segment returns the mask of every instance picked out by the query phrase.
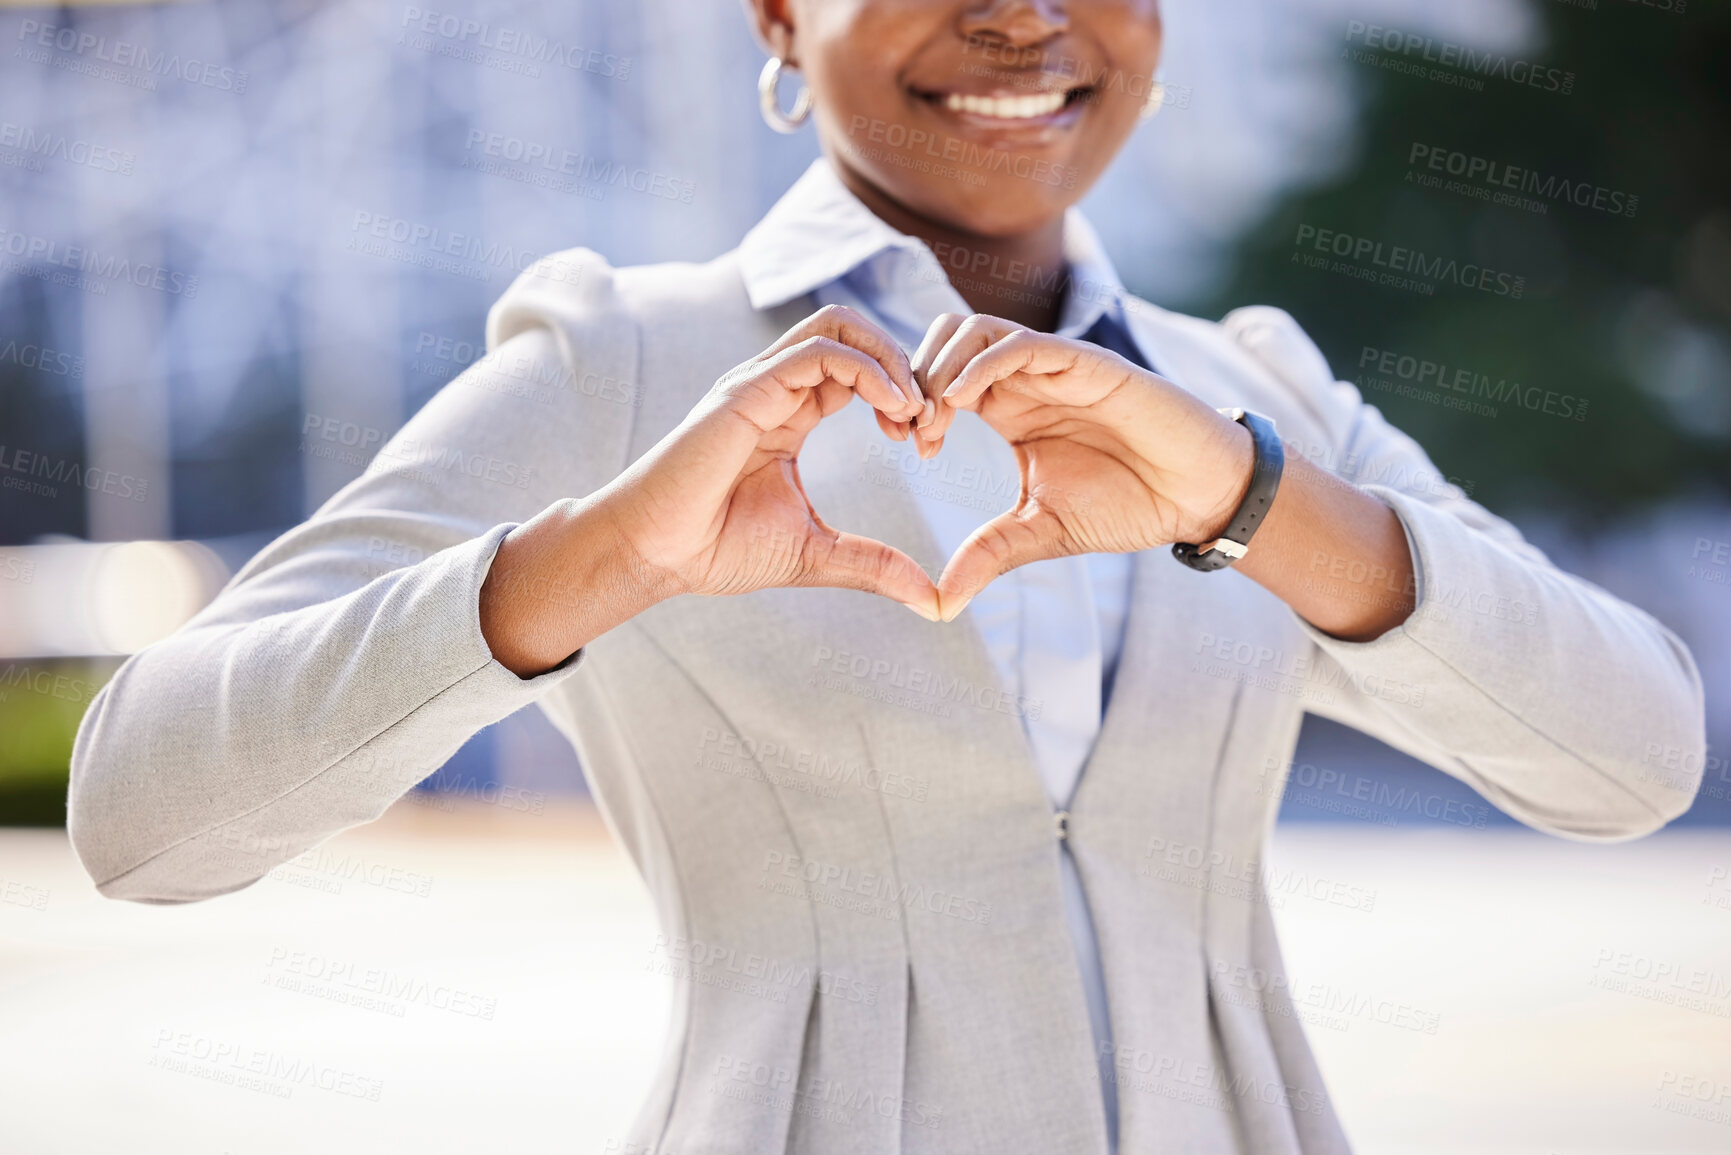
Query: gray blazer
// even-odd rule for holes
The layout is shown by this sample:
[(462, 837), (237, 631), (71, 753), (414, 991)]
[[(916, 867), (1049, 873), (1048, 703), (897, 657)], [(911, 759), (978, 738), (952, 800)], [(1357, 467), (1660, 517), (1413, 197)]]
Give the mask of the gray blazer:
[[(576, 745), (609, 824), (642, 871), (664, 927), (675, 1024), (654, 1085), (623, 1150), (669, 1153), (1099, 1155), (1107, 1143), (1084, 995), (1063, 919), (1056, 823), (1014, 711), (973, 626), (929, 624), (894, 603), (851, 591), (773, 590), (735, 598), (676, 598), (602, 637), (560, 670), (523, 682), (493, 661), (477, 625), (477, 594), (501, 536), (557, 498), (593, 492), (675, 426), (722, 372), (757, 353), (807, 311), (809, 301), (761, 314), (748, 305), (735, 261), (616, 270), (576, 249), (529, 269), (489, 314), (489, 356), (446, 387), (393, 438), (366, 473), (251, 561), (212, 605), (176, 635), (131, 658), (94, 702), (76, 741), (69, 827), (77, 852), (104, 895), (150, 902), (193, 901), (236, 890), (342, 829), (374, 819), (479, 729), (535, 701)], [(1272, 416), (1290, 446), (1386, 500), (1405, 523), (1421, 580), (1410, 622), (1367, 645), (1329, 639), (1241, 575), (1192, 573), (1159, 550), (1137, 556), (1126, 642), (1103, 731), (1074, 798), (1067, 835), (1096, 922), (1110, 1007), (1123, 1152), (1340, 1152), (1348, 1150), (1284, 981), (1261, 860), (1304, 711), (1328, 715), (1441, 767), (1529, 825), (1571, 837), (1618, 840), (1652, 831), (1688, 807), (1696, 786), (1643, 761), (1651, 744), (1705, 750), (1701, 681), (1683, 644), (1645, 614), (1554, 568), (1514, 530), (1441, 479), (1420, 448), (1341, 382), (1286, 313), (1251, 307), (1215, 324), (1132, 303), (1133, 335), (1172, 379), (1215, 405), (1242, 404)], [(882, 483), (882, 438), (862, 403), (820, 425), (800, 459), (809, 495), (831, 522), (899, 545), (935, 573), (943, 563), (905, 486)]]

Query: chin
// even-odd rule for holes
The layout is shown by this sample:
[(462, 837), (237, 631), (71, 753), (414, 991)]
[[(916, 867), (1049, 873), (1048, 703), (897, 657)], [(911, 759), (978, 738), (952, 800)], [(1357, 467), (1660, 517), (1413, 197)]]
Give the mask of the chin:
[(987, 237), (1007, 237), (1027, 234), (1040, 228), (1059, 217), (1085, 193), (1086, 185), (1065, 189), (1052, 189), (1048, 195), (1033, 195), (1019, 182), (1006, 183), (1002, 179), (988, 178), (988, 184), (971, 187), (948, 181), (936, 186), (925, 184), (915, 187), (892, 189), (892, 196), (929, 218), (956, 230)]

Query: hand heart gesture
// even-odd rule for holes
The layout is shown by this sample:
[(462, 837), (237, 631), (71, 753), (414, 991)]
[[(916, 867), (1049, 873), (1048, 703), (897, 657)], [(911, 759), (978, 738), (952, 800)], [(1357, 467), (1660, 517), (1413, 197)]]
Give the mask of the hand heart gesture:
[(951, 621), (980, 589), (1008, 570), (1038, 560), (1089, 552), (1132, 552), (1178, 541), (1208, 541), (1226, 525), (1249, 484), (1253, 448), (1247, 431), (1191, 394), (1097, 345), (1036, 332), (996, 317), (946, 314), (934, 321), (914, 360), (913, 374), (931, 403), (914, 430), (924, 454), (936, 452), (957, 410), (973, 410), (1014, 448), (1022, 482), (1016, 505), (980, 527), (950, 559), (938, 583), (942, 618)]

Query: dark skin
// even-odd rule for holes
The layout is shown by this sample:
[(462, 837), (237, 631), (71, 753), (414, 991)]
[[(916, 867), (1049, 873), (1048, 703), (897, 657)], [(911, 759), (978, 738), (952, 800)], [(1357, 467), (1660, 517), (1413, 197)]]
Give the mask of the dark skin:
[[(969, 307), (1046, 333), (1056, 327), (1062, 297), (1029, 287), (1061, 283), (1063, 215), (1099, 178), (1137, 124), (1162, 46), (1157, 0), (1028, 0), (934, 3), (929, 0), (748, 0), (761, 41), (794, 69), (816, 98), (813, 119), (824, 151), (849, 189), (881, 219), (931, 246)], [(1065, 105), (1050, 116), (1010, 120), (950, 109), (943, 98), (951, 94), (1063, 94)]]
[[(1157, 0), (746, 0), (765, 46), (801, 71), (814, 96), (817, 134), (848, 188), (881, 219), (928, 244), (975, 315), (939, 315), (912, 360), (870, 319), (832, 305), (807, 319), (759, 356), (727, 373), (678, 428), (598, 492), (557, 502), (504, 538), (479, 598), (479, 625), (497, 661), (522, 677), (548, 670), (600, 635), (667, 598), (803, 586), (844, 587), (890, 597), (930, 620), (952, 621), (982, 587), (1010, 569), (1049, 557), (1152, 549), (1174, 541), (1208, 543), (1225, 530), (1249, 487), (1253, 457), (1248, 431), (1173, 383), (1088, 343), (1052, 336), (1062, 296), (1028, 289), (1062, 285), (1063, 213), (1087, 191), (1128, 137), (1144, 104), (1162, 40)], [(957, 411), (970, 410), (1012, 445), (1023, 477), (1017, 505), (984, 524), (957, 552), (936, 584), (898, 549), (830, 527), (808, 501), (797, 472), (800, 449), (816, 422), (856, 398), (874, 409), (883, 432), (933, 457)], [(1266, 587), (1312, 624), (1343, 639), (1369, 641), (1400, 624), (1412, 610), (1413, 564), (1399, 519), (1382, 501), (1291, 454), (1278, 493), (1237, 573)], [(1351, 574), (1378, 574), (1374, 591)]]

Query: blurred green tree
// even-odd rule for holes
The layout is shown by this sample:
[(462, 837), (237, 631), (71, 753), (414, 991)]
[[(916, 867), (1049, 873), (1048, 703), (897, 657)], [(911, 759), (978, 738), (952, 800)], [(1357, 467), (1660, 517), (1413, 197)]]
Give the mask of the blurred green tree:
[[(1442, 43), (1370, 47), (1342, 27), (1342, 63), (1364, 100), (1356, 162), (1331, 183), (1295, 193), (1240, 243), (1221, 291), (1189, 309), (1214, 317), (1239, 304), (1264, 301), (1289, 310), (1321, 346), (1335, 371), (1426, 446), (1444, 474), (1471, 482), (1474, 496), (1501, 510), (1542, 509), (1575, 523), (1627, 513), (1680, 493), (1731, 493), (1731, 39), (1731, 6), (1704, 0), (1587, 0), (1590, 7), (1555, 1), (1534, 6), (1546, 35), (1526, 56), (1547, 70), (1524, 86), (1493, 63), (1487, 76), (1445, 56)], [(1415, 251), (1434, 289), (1429, 293), (1358, 278), (1413, 272)], [(1472, 265), (1523, 279), (1515, 300), (1512, 279), (1468, 288)], [(1567, 398), (1587, 402), (1579, 421)]]

